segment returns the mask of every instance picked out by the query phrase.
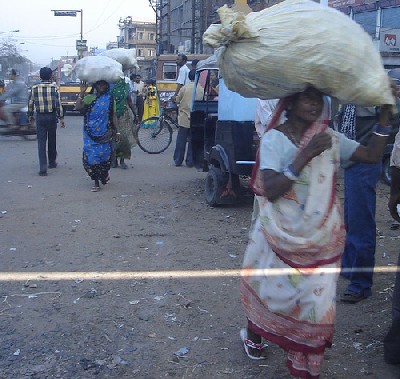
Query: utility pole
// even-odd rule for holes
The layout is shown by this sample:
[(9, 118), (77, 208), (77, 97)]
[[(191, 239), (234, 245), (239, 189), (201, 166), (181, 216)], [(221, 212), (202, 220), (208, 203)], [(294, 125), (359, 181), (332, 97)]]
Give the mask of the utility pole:
[(191, 37), (191, 53), (194, 54), (195, 52), (195, 43), (196, 25), (196, 0), (192, 0), (192, 13), (191, 22), (192, 26)]
[[(167, 4), (162, 0), (148, 0), (151, 7), (155, 13), (156, 19), (156, 55), (159, 56), (164, 49), (163, 48), (163, 37), (162, 39), (164, 26), (163, 23), (163, 17), (162, 10)], [(170, 2), (171, 1), (168, 1), (168, 6)]]
[[(170, 53), (171, 53), (171, 15), (171, 1), (168, 1), (167, 10), (167, 41), (168, 45), (167, 52)], [(173, 54), (175, 52), (173, 51), (172, 51)]]
[(76, 42), (76, 47), (78, 52), (79, 58), (83, 58), (83, 51), (87, 51), (87, 47), (86, 40), (83, 40), (83, 9), (79, 9), (81, 10), (52, 10), (50, 11), (54, 12), (54, 16), (59, 16), (76, 17), (77, 13), (80, 13), (80, 40)]

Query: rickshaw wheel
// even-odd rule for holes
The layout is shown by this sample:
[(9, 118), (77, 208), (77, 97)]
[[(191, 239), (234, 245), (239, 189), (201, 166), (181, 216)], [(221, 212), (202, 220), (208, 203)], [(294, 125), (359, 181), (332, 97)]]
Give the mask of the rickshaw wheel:
[(205, 196), (207, 204), (211, 206), (214, 206), (218, 204), (218, 200), (222, 189), (224, 185), (224, 176), (222, 172), (219, 168), (213, 166), (209, 170), (206, 177), (205, 186)]

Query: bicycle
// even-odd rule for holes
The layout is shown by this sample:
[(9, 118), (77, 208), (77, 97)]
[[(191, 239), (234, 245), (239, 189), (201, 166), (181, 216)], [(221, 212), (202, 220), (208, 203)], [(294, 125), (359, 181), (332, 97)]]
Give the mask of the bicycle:
[(174, 112), (176, 115), (177, 107), (172, 101), (168, 101), (162, 104), (160, 115), (151, 117), (144, 120), (140, 123), (137, 132), (137, 142), (139, 147), (145, 152), (151, 154), (158, 154), (163, 152), (171, 145), (173, 131), (179, 128), (177, 121), (172, 115)]

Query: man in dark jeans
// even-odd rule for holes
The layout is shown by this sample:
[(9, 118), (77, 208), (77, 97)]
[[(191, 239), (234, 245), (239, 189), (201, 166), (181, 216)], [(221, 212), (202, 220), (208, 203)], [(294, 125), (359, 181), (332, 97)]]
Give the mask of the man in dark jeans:
[[(33, 86), (31, 92), (28, 105), (28, 114), (32, 122), (34, 109), (36, 109), (36, 122), (38, 145), (39, 164), (40, 168), (39, 173), (40, 176), (47, 176), (47, 169), (56, 168), (57, 164), (56, 159), (57, 155), (56, 144), (56, 132), (58, 119), (63, 129), (65, 127), (63, 111), (61, 104), (60, 97), (57, 87), (51, 83), (52, 71), (49, 67), (44, 67), (40, 69), (41, 83)], [(46, 141), (48, 145), (46, 155)]]
[[(347, 288), (340, 298), (342, 302), (354, 304), (372, 295), (373, 271), (375, 265), (376, 231), (375, 213), (376, 209), (376, 186), (381, 174), (381, 163), (375, 164), (354, 163), (344, 169), (344, 219), (346, 227), (346, 240), (344, 252), (342, 258), (342, 270), (341, 275), (350, 280)], [(374, 131), (374, 127), (377, 122), (376, 108), (364, 108), (350, 104), (343, 107), (339, 131), (363, 145), (367, 144)]]

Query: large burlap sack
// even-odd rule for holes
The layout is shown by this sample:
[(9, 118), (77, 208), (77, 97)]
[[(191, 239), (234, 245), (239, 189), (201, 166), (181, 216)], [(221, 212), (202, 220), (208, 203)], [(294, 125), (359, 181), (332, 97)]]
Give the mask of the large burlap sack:
[(114, 60), (108, 57), (104, 56), (88, 56), (81, 59), (76, 63), (75, 69), (76, 75), (80, 80), (89, 82), (90, 83), (94, 83), (99, 80), (104, 80), (112, 83), (117, 81), (124, 76), (123, 73), (121, 64)]
[(99, 55), (101, 55), (109, 57), (115, 60), (120, 63), (123, 67), (124, 72), (126, 70), (132, 69), (134, 68), (139, 69), (139, 67), (137, 63), (136, 54), (136, 49), (115, 48), (115, 49), (106, 50)]
[(374, 47), (371, 37), (356, 23), (340, 12), (308, 0), (287, 0), (262, 11), (250, 13), (246, 17), (225, 6), (217, 10), (222, 23), (209, 26), (203, 37), (204, 44), (214, 47), (224, 46), (218, 50), (218, 66), (228, 88), (246, 97), (257, 97), (263, 99), (280, 98), (303, 90), (308, 86), (314, 86), (329, 95), (336, 97), (341, 102), (368, 106), (394, 103), (389, 80), (384, 70), (379, 53)]

